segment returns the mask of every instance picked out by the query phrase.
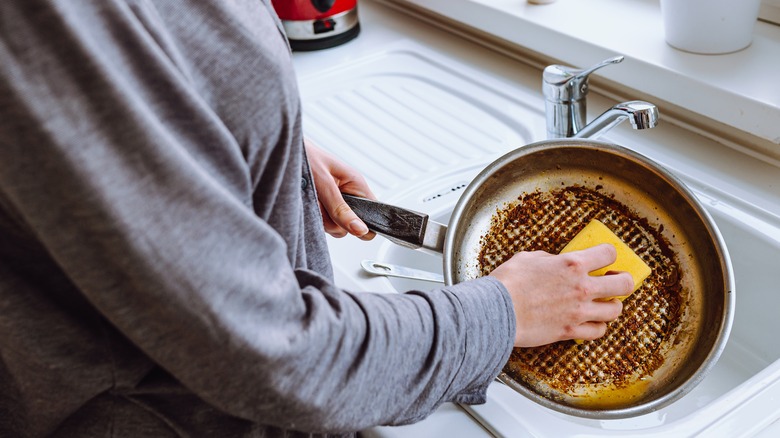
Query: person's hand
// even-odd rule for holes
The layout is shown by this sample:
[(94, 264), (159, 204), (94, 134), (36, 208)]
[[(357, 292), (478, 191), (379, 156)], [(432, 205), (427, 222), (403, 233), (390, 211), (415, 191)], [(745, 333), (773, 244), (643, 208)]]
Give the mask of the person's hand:
[(318, 147), (305, 138), (304, 143), (314, 182), (323, 219), (325, 231), (335, 237), (343, 237), (348, 233), (365, 240), (372, 240), (375, 234), (369, 231), (364, 222), (359, 219), (344, 200), (340, 192), (342, 192), (375, 200), (376, 196), (372, 192), (361, 174)]
[(606, 322), (616, 319), (622, 311), (622, 303), (617, 299), (607, 300), (612, 297), (628, 295), (632, 292), (634, 284), (631, 275), (624, 272), (590, 277), (588, 273), (608, 265), (615, 261), (617, 255), (614, 246), (603, 244), (588, 249), (555, 255), (540, 251), (519, 253), (495, 269), (490, 275), (501, 281), (510, 293), (515, 311), (516, 325), (515, 347), (529, 347), (543, 345), (562, 340), (575, 339), (591, 340), (603, 336), (606, 331)]

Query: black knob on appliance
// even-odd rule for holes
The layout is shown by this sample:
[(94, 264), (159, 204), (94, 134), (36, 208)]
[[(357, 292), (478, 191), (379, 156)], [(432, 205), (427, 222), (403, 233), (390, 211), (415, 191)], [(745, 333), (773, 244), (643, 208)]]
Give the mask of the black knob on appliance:
[(321, 12), (326, 12), (332, 7), (335, 2), (335, 0), (311, 0), (311, 2), (315, 8)]

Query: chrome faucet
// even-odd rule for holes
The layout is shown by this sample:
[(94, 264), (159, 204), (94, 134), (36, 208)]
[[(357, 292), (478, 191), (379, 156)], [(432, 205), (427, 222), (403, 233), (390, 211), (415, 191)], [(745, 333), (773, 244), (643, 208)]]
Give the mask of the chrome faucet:
[(582, 70), (560, 65), (550, 65), (545, 68), (543, 74), (543, 92), (545, 99), (547, 134), (549, 139), (566, 137), (583, 138), (596, 138), (624, 120), (629, 119), (634, 129), (643, 129), (656, 127), (659, 116), (657, 106), (643, 101), (631, 101), (618, 104), (602, 114), (586, 126), (586, 113), (589, 75), (594, 71), (605, 66), (623, 61), (623, 55), (608, 59), (587, 69)]

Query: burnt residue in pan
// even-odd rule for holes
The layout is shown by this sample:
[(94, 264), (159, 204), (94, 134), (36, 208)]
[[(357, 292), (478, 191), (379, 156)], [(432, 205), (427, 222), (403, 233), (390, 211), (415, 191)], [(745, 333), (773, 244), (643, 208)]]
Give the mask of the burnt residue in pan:
[(624, 301), (624, 311), (618, 319), (609, 323), (607, 334), (599, 339), (578, 344), (568, 341), (532, 348), (515, 348), (504, 370), (512, 379), (534, 386), (540, 385), (573, 396), (584, 388), (608, 385), (615, 387), (628, 386), (649, 375), (664, 363), (664, 353), (680, 320), (682, 311), (681, 274), (675, 253), (661, 233), (662, 227), (656, 229), (626, 206), (602, 192), (602, 187), (569, 186), (548, 192), (538, 191), (521, 195), (516, 202), (496, 212), (489, 231), (482, 237), (479, 264), (482, 275), (486, 275), (517, 252), (539, 250), (557, 254), (591, 219), (598, 219), (610, 228), (651, 267), (652, 272), (640, 288)]

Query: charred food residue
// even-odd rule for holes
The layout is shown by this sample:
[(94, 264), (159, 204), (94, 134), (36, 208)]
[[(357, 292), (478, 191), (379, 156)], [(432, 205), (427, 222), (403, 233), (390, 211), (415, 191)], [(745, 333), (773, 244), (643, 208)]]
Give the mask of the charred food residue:
[(675, 254), (661, 232), (621, 203), (597, 190), (578, 186), (571, 186), (548, 192), (534, 192), (521, 195), (516, 202), (495, 213), (489, 232), (482, 237), (479, 264), (482, 275), (486, 275), (517, 252), (541, 250), (556, 254), (592, 219), (599, 219), (614, 232), (652, 268), (652, 272), (640, 288), (624, 301), (624, 310), (619, 318), (609, 323), (605, 337), (578, 345), (571, 340), (533, 348), (515, 348), (504, 370), (512, 379), (535, 387), (542, 386), (571, 396), (585, 388), (607, 385), (615, 387), (630, 385), (650, 374), (663, 364), (663, 351), (680, 320), (682, 299), (679, 269)]

